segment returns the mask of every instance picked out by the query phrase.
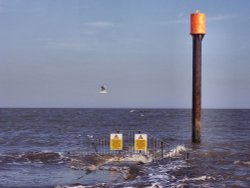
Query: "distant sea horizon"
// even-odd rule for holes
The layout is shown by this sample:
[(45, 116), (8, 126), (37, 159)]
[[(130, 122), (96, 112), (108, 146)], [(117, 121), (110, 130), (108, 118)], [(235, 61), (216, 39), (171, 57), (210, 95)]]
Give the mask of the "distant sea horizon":
[[(22, 107), (18, 106), (16, 107), (0, 107), (2, 109), (6, 108), (7, 109), (164, 109), (169, 110), (173, 109), (176, 110), (181, 109), (192, 110), (192, 107), (185, 107), (181, 108), (177, 107), (28, 107)], [(214, 108), (202, 108), (202, 110), (250, 110), (250, 106), (249, 108), (238, 108), (232, 107), (230, 108), (216, 107)]]

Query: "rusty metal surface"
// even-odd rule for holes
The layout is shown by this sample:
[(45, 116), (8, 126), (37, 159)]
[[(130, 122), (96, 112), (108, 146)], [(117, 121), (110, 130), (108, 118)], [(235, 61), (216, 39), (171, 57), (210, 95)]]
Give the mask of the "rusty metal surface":
[(202, 40), (204, 36), (203, 34), (198, 34), (200, 35), (193, 35), (193, 81), (192, 108), (192, 139), (193, 143), (200, 143), (201, 141), (201, 125), (202, 127), (201, 118), (201, 78), (202, 70), (201, 66), (202, 58)]

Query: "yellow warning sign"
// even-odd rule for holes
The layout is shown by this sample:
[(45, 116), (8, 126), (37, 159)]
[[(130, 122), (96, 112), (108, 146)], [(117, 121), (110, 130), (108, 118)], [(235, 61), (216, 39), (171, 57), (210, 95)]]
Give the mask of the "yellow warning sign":
[(123, 146), (123, 138), (122, 134), (110, 134), (110, 150), (122, 150)]
[(143, 136), (141, 135), (140, 134), (138, 139), (143, 139)]
[(134, 147), (136, 151), (142, 151), (140, 150), (147, 151), (147, 134), (135, 134), (135, 138)]

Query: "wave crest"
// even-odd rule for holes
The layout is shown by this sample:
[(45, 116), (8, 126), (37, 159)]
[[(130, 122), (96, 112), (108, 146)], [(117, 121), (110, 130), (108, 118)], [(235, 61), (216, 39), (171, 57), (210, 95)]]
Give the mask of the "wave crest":
[(169, 152), (165, 154), (164, 153), (164, 158), (174, 157), (179, 155), (184, 152), (188, 150), (187, 149), (186, 147), (182, 145), (179, 145), (177, 146)]
[(26, 153), (9, 154), (5, 154), (0, 156), (0, 159), (1, 163), (5, 164), (6, 163), (10, 164), (25, 163), (59, 163), (66, 159), (61, 153), (55, 152), (24, 152)]

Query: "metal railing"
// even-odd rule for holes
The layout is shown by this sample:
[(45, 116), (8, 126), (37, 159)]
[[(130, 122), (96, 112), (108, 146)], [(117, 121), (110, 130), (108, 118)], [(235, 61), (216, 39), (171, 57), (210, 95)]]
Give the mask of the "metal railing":
[[(127, 130), (116, 130), (118, 131), (111, 132), (111, 133), (104, 136), (103, 137), (95, 138), (94, 137), (90, 139), (91, 149), (92, 147), (92, 153), (96, 153), (100, 155), (109, 154), (113, 155), (126, 156), (131, 156), (135, 154), (139, 154), (149, 156), (154, 160), (162, 159), (164, 157), (164, 153), (169, 150), (169, 144), (160, 139), (159, 139), (148, 133), (143, 131)], [(110, 145), (110, 134), (112, 133), (123, 134), (123, 146), (122, 150), (111, 150)], [(147, 134), (147, 147), (146, 151), (141, 150), (139, 151), (135, 150), (134, 145), (135, 147), (135, 137), (134, 139), (135, 134)]]

